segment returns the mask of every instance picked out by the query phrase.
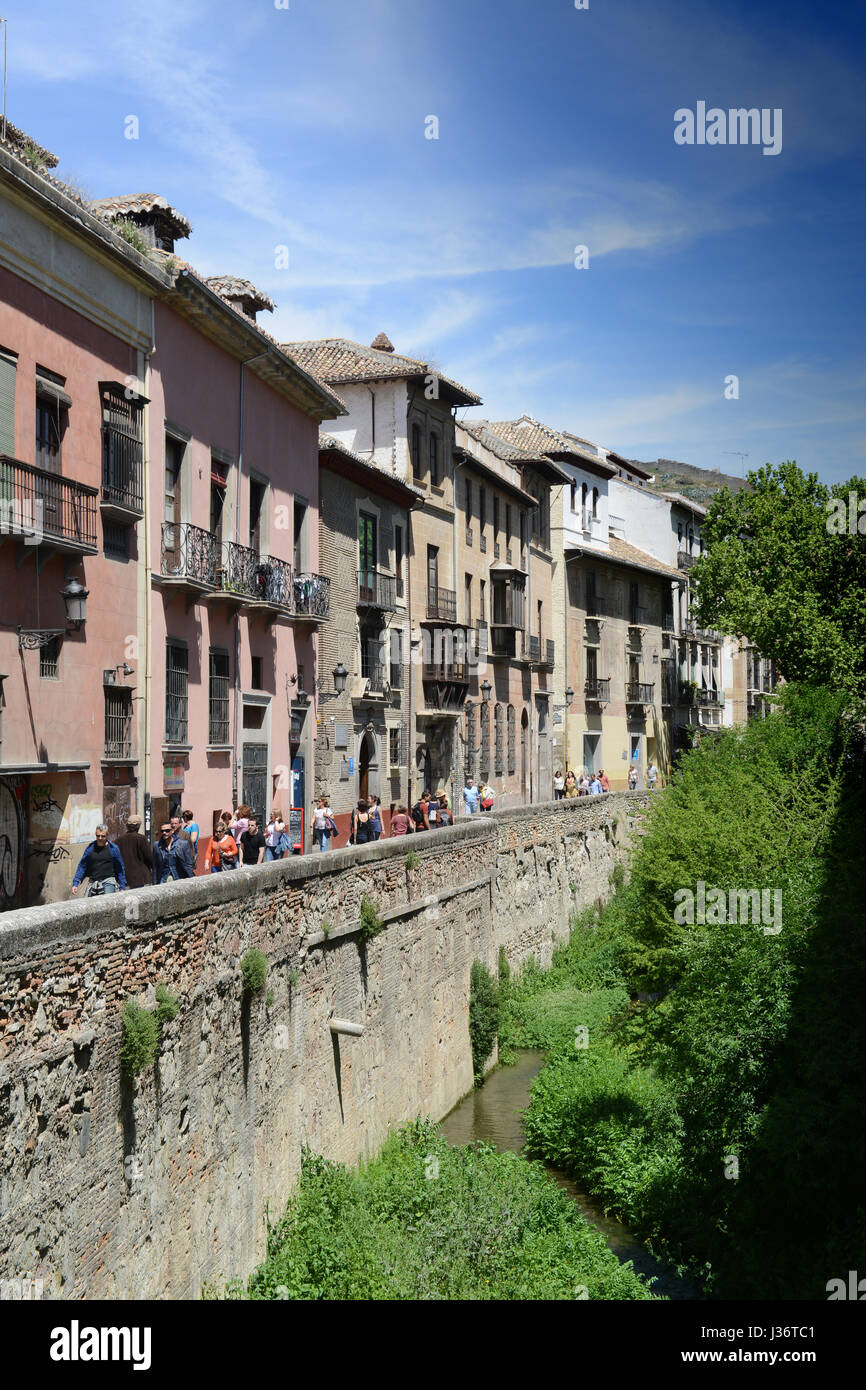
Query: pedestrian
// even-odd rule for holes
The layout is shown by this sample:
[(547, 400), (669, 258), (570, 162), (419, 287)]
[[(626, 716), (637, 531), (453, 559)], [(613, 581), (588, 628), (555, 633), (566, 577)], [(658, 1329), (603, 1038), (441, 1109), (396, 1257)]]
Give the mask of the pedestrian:
[(184, 810), (182, 813), (182, 819), (183, 827), (191, 841), (193, 862), (197, 863), (197, 849), (200, 836), (200, 828), (191, 810)]
[(629, 769), (628, 780), (628, 787), (630, 791), (636, 790), (638, 777), (637, 768), (634, 762), (632, 762)]
[(437, 828), (439, 821), (439, 797), (440, 793), (438, 791), (434, 794), (428, 791), (427, 809), (428, 827), (431, 829)]
[(238, 848), (235, 840), (229, 829), (229, 823), (225, 818), (226, 812), (219, 821), (210, 843), (207, 856), (211, 874), (237, 868), (238, 856)]
[(397, 808), (396, 813), (392, 815), (390, 826), (390, 836), (404, 836), (413, 832), (414, 827), (411, 819), (407, 812), (406, 806), (401, 804)]
[(658, 776), (658, 771), (652, 759), (650, 759), (647, 766), (647, 780), (649, 791), (656, 791)]
[(578, 796), (579, 790), (576, 778), (573, 770), (569, 770), (565, 780), (565, 799), (572, 799)]
[(230, 821), (229, 828), (239, 846), (242, 835), (246, 832), (249, 827), (250, 819), (252, 815), (252, 808), (248, 805), (244, 803), (237, 807)]
[(152, 884), (153, 853), (151, 846), (144, 835), (140, 833), (141, 819), (140, 815), (132, 815), (127, 820), (125, 833), (119, 836), (116, 843), (122, 858), (129, 888), (136, 888)]
[(481, 797), (480, 804), (482, 812), (488, 812), (492, 810), (495, 802), (495, 792), (493, 788), (490, 784), (485, 782), (481, 790)]
[(153, 860), (152, 873), (152, 883), (157, 884), (165, 883), (171, 876), (169, 852), (171, 843), (172, 829), (169, 821), (162, 824), (159, 836), (152, 846), (152, 856)]
[(557, 770), (554, 775), (553, 784), (555, 800), (563, 799), (565, 792), (565, 782), (560, 770)]
[(267, 862), (283, 858), (290, 845), (285, 823), (278, 808), (273, 808), (272, 817), (266, 828), (266, 838), (265, 861)]
[(590, 794), (591, 784), (591, 776), (582, 768), (577, 784), (577, 792), (578, 796), (585, 796)]
[(607, 793), (611, 790), (609, 778), (603, 769), (600, 769), (598, 774), (602, 789), (603, 792)]
[(379, 840), (382, 834), (382, 825), (380, 803), (378, 796), (373, 796), (371, 800), (369, 808), (370, 816), (370, 822), (372, 830), (372, 839)]
[(335, 824), (330, 807), (325, 797), (319, 796), (313, 811), (313, 837), (321, 852), (326, 852), (331, 846), (331, 840), (333, 836)]
[(439, 802), (438, 822), (441, 826), (445, 826), (453, 824), (453, 818), (448, 803), (447, 797), (443, 791), (436, 795)]
[(427, 807), (429, 799), (429, 792), (424, 789), (418, 802), (413, 806), (411, 814), (415, 827), (415, 831), (428, 831), (430, 827), (427, 811)]
[(480, 797), (480, 791), (478, 787), (471, 776), (466, 778), (466, 783), (462, 792), (464, 803), (465, 813), (469, 815), (477, 814)]
[(87, 845), (81, 857), (74, 876), (71, 890), (74, 897), (84, 877), (89, 879), (85, 897), (127, 889), (127, 881), (123, 860), (116, 844), (110, 842), (108, 828), (103, 824), (96, 827), (94, 840)]
[(181, 817), (175, 816), (170, 819), (171, 835), (169, 846), (169, 872), (172, 879), (192, 877), (195, 873), (195, 863), (193, 855), (191, 836), (182, 828)]
[(266, 845), (265, 836), (260, 832), (257, 819), (251, 815), (248, 819), (248, 828), (241, 834), (239, 846), (244, 867), (259, 865), (263, 861)]
[(592, 778), (589, 785), (589, 795), (598, 795), (602, 793), (602, 787), (598, 772), (592, 774)]
[(352, 830), (349, 843), (364, 844), (372, 841), (374, 837), (370, 818), (368, 802), (364, 799), (359, 799), (357, 807), (352, 814)]

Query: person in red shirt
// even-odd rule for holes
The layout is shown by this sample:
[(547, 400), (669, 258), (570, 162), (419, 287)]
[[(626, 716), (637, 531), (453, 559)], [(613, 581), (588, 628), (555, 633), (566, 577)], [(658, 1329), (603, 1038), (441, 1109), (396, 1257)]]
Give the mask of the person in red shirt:
[(599, 773), (599, 779), (601, 783), (602, 791), (608, 793), (611, 789), (609, 780), (605, 772), (602, 768)]
[(391, 816), (390, 829), (390, 836), (400, 836), (412, 833), (414, 828), (405, 805), (398, 806), (395, 814)]

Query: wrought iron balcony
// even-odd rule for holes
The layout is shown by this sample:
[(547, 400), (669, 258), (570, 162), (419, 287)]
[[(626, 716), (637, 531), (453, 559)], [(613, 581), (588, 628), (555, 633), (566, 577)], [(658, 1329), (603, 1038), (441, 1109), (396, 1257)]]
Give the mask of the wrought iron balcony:
[(162, 527), (160, 573), (162, 578), (197, 589), (216, 588), (219, 581), (219, 547), (215, 538), (202, 528), (186, 523), (175, 523), (165, 522)]
[(627, 682), (625, 688), (626, 704), (647, 706), (652, 705), (654, 683)]
[(646, 606), (631, 605), (629, 609), (629, 627), (638, 628), (645, 626), (648, 622), (649, 610)]
[(395, 579), (374, 569), (366, 569), (358, 571), (358, 606), (377, 608), (381, 611), (392, 611), (396, 608), (395, 595)]
[(712, 688), (708, 689), (702, 689), (697, 692), (697, 702), (700, 707), (709, 707), (722, 706), (724, 703), (724, 698), (717, 689)]
[(367, 694), (382, 694), (384, 690), (385, 676), (385, 667), (381, 659), (382, 653), (382, 643), (374, 640), (363, 640), (361, 646), (361, 674), (367, 685)]
[(528, 657), (531, 664), (539, 664), (541, 653), (541, 641), (539, 637), (530, 635), (528, 639)]
[(690, 683), (680, 683), (678, 695), (678, 703), (682, 706), (687, 707), (691, 707), (697, 704), (697, 687)]
[(144, 515), (143, 497), (143, 442), (119, 429), (107, 425), (103, 427), (102, 494), (100, 505), (103, 512), (119, 522), (134, 522)]
[(424, 681), (468, 683), (468, 670), (466, 661), (450, 661), (422, 663), (422, 677)]
[(596, 703), (608, 703), (610, 699), (610, 678), (585, 679), (584, 690), (585, 700)]
[(449, 622), (456, 622), (456, 592), (441, 587), (428, 585), (427, 606), (427, 618), (437, 620)]
[(698, 557), (694, 556), (690, 552), (683, 550), (678, 550), (677, 559), (678, 568), (683, 571), (689, 571), (694, 568)]
[(97, 489), (5, 455), (0, 455), (0, 521), (3, 534), (19, 535), (54, 549), (78, 553), (97, 553), (96, 523), (96, 507)]
[(308, 618), (314, 621), (327, 621), (330, 616), (330, 578), (309, 572), (308, 574), (295, 574), (293, 582), (294, 602), (292, 610), (296, 616)]
[(544, 651), (542, 664), (549, 668), (553, 668), (555, 664), (555, 641), (552, 639), (546, 639), (544, 643)]

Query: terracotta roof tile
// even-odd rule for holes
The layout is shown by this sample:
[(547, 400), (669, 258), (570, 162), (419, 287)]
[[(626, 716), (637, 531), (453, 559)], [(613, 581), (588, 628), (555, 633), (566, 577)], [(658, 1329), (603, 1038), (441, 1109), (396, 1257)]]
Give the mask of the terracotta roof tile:
[(612, 559), (618, 559), (629, 565), (650, 570), (669, 577), (681, 578), (680, 572), (676, 569), (614, 536), (609, 536), (610, 555)]
[(476, 405), (482, 403), (478, 396), (425, 362), (398, 354), (393, 351), (368, 347), (343, 338), (334, 338), (284, 343), (285, 350), (309, 370), (329, 384), (350, 383), (402, 378), (417, 379), (432, 374), (463, 399), (463, 404)]
[(148, 192), (93, 200), (89, 205), (91, 210), (112, 220), (134, 214), (159, 212), (172, 225), (176, 238), (180, 239), (188, 237), (192, 229), (188, 220), (169, 204), (167, 200), (159, 195)]
[(206, 282), (210, 288), (227, 300), (248, 300), (254, 309), (273, 311), (275, 307), (274, 302), (267, 294), (259, 290), (249, 281), (238, 277), (230, 276), (213, 276), (207, 278)]

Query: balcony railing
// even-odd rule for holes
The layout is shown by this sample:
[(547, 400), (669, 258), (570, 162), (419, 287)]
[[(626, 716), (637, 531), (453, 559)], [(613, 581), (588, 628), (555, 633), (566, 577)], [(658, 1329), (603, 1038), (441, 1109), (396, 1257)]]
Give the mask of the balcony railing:
[(382, 611), (390, 611), (395, 609), (395, 579), (374, 569), (366, 569), (358, 572), (358, 605), (374, 607)]
[(482, 553), (486, 553), (487, 549), (487, 543), (486, 536), (481, 532), (479, 539), (479, 548)]
[(188, 523), (166, 523), (162, 527), (160, 572), (163, 577), (187, 581), (193, 586), (216, 588), (218, 582), (219, 568), (219, 547), (217, 541), (209, 532)]
[(102, 499), (103, 510), (117, 511), (119, 515), (143, 514), (143, 445), (141, 441), (112, 426), (103, 426)]
[(57, 549), (95, 553), (97, 548), (96, 525), (96, 507), (97, 489), (2, 454), (0, 462), (0, 518), (2, 533), (38, 537), (37, 545), (44, 541)]
[(631, 605), (629, 609), (629, 627), (641, 627), (646, 625), (648, 621), (649, 609), (646, 607), (635, 605)]
[(541, 651), (541, 640), (539, 637), (530, 635), (528, 639), (528, 655), (530, 663), (536, 664), (540, 663)]
[(682, 707), (691, 707), (697, 704), (697, 688), (689, 683), (681, 683), (679, 687), (678, 696), (678, 702)]
[(487, 622), (483, 620), (478, 620), (476, 624), (477, 642), (477, 658), (480, 664), (486, 662), (488, 655), (489, 633)]
[(468, 672), (466, 663), (462, 661), (453, 661), (451, 662), (431, 662), (422, 664), (422, 680), (427, 681), (468, 683)]
[(598, 703), (608, 703), (610, 699), (610, 678), (586, 679), (584, 686), (584, 694), (587, 701)]
[(627, 682), (625, 688), (626, 704), (639, 705), (652, 705), (654, 683)]
[(304, 616), (324, 621), (330, 617), (330, 578), (316, 574), (308, 573), (306, 574), (295, 574), (293, 582), (294, 602), (292, 610), (296, 616)]
[(664, 610), (662, 618), (662, 628), (663, 632), (672, 633), (674, 632), (674, 616), (672, 610)]
[(382, 647), (380, 642), (366, 640), (361, 643), (361, 676), (367, 683), (368, 693), (379, 694), (383, 693), (385, 678), (385, 668), (381, 659)]
[(693, 555), (689, 552), (684, 550), (679, 550), (677, 554), (677, 560), (678, 568), (683, 571), (690, 571), (696, 563), (697, 557)]
[(456, 592), (437, 586), (428, 586), (427, 607), (427, 618), (445, 621), (456, 621)]
[(697, 702), (700, 707), (712, 707), (724, 705), (724, 699), (717, 689), (702, 689), (697, 692)]

